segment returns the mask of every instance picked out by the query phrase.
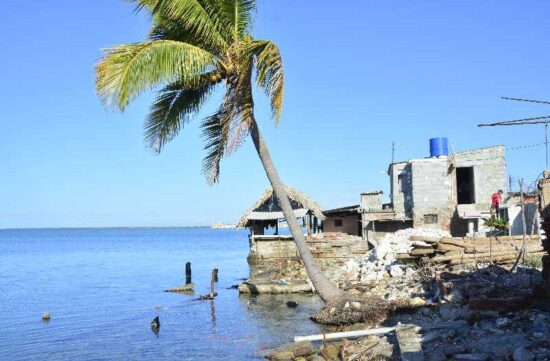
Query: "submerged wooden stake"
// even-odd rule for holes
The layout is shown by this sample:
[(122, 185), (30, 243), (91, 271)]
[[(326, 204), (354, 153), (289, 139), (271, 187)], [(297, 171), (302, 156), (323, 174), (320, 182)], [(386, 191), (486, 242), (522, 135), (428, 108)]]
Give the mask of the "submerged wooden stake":
[(199, 300), (210, 300), (214, 299), (217, 295), (218, 294), (214, 291), (215, 287), (215, 283), (217, 282), (218, 278), (218, 270), (219, 269), (215, 268), (212, 270), (210, 288), (210, 292), (208, 295), (200, 296)]
[(192, 263), (188, 262), (186, 264), (185, 274), (186, 272), (186, 280), (185, 284), (187, 285), (192, 283), (192, 277), (191, 264)]
[(218, 269), (216, 268), (215, 267), (212, 271), (212, 277), (217, 284), (218, 281)]

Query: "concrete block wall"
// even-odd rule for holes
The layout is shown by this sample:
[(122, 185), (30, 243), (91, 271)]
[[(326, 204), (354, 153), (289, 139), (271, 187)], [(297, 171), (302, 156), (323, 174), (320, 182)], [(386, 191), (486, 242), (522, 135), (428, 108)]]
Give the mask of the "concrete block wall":
[[(491, 202), (491, 195), (500, 189), (505, 190), (507, 185), (505, 154), (505, 146), (496, 146), (494, 147), (485, 148), (462, 152), (454, 153), (453, 160), (454, 167), (474, 167), (475, 202), (477, 210), (484, 211), (489, 210)], [(456, 180), (456, 173), (454, 173), (454, 180)], [(456, 198), (456, 190), (453, 194)]]
[[(404, 217), (408, 212), (412, 211), (413, 206), (412, 183), (412, 178), (411, 167), (409, 163), (404, 162), (402, 163), (396, 163), (391, 165), (390, 172), (390, 176), (391, 196), (393, 207), (397, 217)], [(399, 176), (402, 175), (403, 188), (403, 192), (400, 191), (399, 182)]]
[[(341, 233), (329, 233), (319, 234), (308, 236), (306, 240), (309, 248), (313, 256), (324, 271), (332, 267), (337, 267), (342, 266), (350, 259), (362, 256), (368, 251), (368, 243), (359, 237)], [(282, 237), (278, 239), (254, 238), (250, 239), (250, 252), (248, 258), (249, 264), (265, 268), (279, 263), (283, 260), (293, 261), (300, 261), (299, 253), (295, 245), (294, 240), (290, 237)]]
[(370, 193), (362, 193), (361, 196), (361, 200), (360, 207), (364, 210), (368, 211), (381, 210), (382, 208), (381, 196), (382, 192), (372, 192)]
[[(411, 162), (412, 170), (412, 177), (413, 199), (414, 204), (413, 213), (413, 218), (415, 227), (420, 227), (449, 229), (452, 210), (451, 200), (453, 188), (452, 176), (449, 170), (449, 162), (447, 158), (428, 158), (430, 159), (415, 160)], [(426, 223), (424, 217), (427, 215), (437, 215), (437, 223)]]

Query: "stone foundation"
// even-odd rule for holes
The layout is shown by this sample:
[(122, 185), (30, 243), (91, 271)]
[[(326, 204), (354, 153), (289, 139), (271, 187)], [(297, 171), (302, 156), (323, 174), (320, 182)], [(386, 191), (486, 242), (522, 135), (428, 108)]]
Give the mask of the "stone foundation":
[[(311, 292), (308, 276), (303, 265), (292, 237), (286, 236), (256, 236), (250, 238), (250, 250), (248, 261), (250, 265), (251, 277), (239, 287), (240, 293), (268, 293), (272, 294), (279, 293)], [(368, 252), (368, 243), (360, 237), (341, 233), (328, 233), (307, 236), (306, 241), (310, 250), (317, 263), (330, 279), (335, 270), (341, 269), (348, 260), (362, 256)]]
[[(360, 237), (341, 233), (337, 233), (327, 232), (306, 237), (306, 241), (313, 256), (323, 270), (344, 265), (347, 260), (364, 255), (368, 250), (368, 243)], [(250, 252), (248, 258), (249, 264), (255, 268), (266, 268), (274, 266), (279, 266), (283, 263), (291, 267), (297, 263), (301, 263), (297, 248), (292, 237), (286, 236), (254, 236), (250, 238)]]

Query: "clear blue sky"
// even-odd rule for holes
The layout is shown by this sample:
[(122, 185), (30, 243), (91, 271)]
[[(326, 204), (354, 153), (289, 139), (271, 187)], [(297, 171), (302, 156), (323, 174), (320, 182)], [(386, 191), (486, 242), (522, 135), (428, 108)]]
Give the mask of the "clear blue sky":
[[(542, 126), (476, 128), (479, 122), (507, 120), (531, 116), (550, 115), (550, 106), (500, 100), (500, 95), (550, 100), (550, 21), (550, 2), (538, 1), (361, 1), (259, 1), (255, 37), (272, 39), (281, 47), (286, 69), (286, 95), (281, 125), (276, 129), (269, 120), (265, 99), (259, 96), (257, 114), (283, 181), (310, 194), (326, 208), (358, 203), (360, 191), (388, 189), (388, 177), (384, 174), (391, 157), (391, 142), (397, 141), (397, 159), (427, 156), (429, 137), (448, 136), (455, 150), (503, 144), (511, 147), (541, 143), (544, 139)], [(205, 225), (217, 221), (234, 222), (269, 184), (250, 141), (223, 164), (221, 183), (209, 188), (200, 172), (203, 149), (196, 121), (157, 156), (144, 146), (142, 125), (151, 95), (142, 96), (123, 114), (103, 109), (94, 92), (94, 65), (103, 46), (143, 40), (149, 26), (146, 17), (133, 13), (133, 5), (117, 0), (74, 1), (15, 1), (0, 12), (0, 80), (0, 167), (0, 227), (157, 226)], [(515, 177), (535, 178), (544, 168), (544, 146), (507, 151), (508, 172)], [(202, 115), (209, 114), (216, 106), (211, 102)]]

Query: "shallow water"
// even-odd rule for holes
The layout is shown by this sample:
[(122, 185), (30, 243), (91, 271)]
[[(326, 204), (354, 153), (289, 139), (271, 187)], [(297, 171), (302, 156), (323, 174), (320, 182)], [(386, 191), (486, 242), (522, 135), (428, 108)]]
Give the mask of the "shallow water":
[[(0, 335), (0, 360), (195, 360), (199, 359), (228, 360), (260, 359), (261, 350), (288, 341), (295, 335), (320, 332), (320, 328), (307, 317), (321, 306), (316, 296), (239, 296), (238, 291), (228, 287), (238, 283), (250, 273), (245, 259), (248, 251), (247, 231), (238, 230), (214, 230), (206, 228), (153, 228), (148, 229), (59, 229), (37, 230), (0, 230), (0, 317), (2, 325)], [(196, 288), (194, 296), (162, 292), (163, 290), (183, 284), (185, 279), (185, 264), (192, 261), (193, 278)], [(196, 301), (197, 295), (209, 293), (210, 270), (219, 267), (218, 297), (213, 301)], [(150, 321), (158, 314), (162, 326), (157, 336), (151, 331)], [(298, 309), (288, 309), (284, 303), (289, 300), (298, 300)], [(41, 313), (49, 311), (52, 317), (49, 322), (41, 321)]]

